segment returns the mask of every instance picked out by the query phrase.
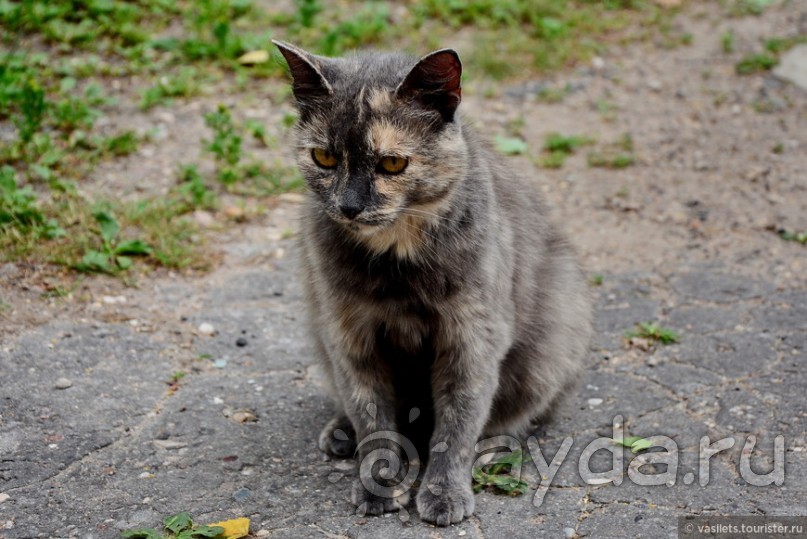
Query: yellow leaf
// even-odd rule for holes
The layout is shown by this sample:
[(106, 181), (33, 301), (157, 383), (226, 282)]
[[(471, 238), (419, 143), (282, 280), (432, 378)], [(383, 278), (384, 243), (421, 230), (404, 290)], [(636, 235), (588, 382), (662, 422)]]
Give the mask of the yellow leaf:
[(224, 536), (228, 539), (238, 539), (247, 536), (249, 532), (250, 519), (246, 518), (239, 518), (211, 524), (208, 526), (218, 526), (224, 528)]
[(256, 50), (254, 51), (250, 51), (244, 54), (238, 58), (238, 62), (244, 65), (251, 65), (263, 63), (267, 62), (269, 59), (269, 55), (268, 51), (264, 50)]

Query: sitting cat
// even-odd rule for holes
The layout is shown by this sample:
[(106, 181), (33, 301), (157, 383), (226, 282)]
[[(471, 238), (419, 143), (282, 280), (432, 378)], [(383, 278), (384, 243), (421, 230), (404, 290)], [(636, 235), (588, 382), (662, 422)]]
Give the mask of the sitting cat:
[[(545, 419), (581, 375), (590, 335), (590, 307), (585, 280), (569, 244), (547, 221), (547, 209), (531, 181), (503, 170), (498, 159), (456, 113), (461, 100), (461, 63), (456, 52), (444, 48), (418, 60), (403, 54), (363, 53), (341, 58), (323, 58), (282, 42), (275, 42), (289, 65), (298, 115), (295, 146), (300, 169), (309, 189), (301, 233), (303, 272), (314, 343), (339, 411), (320, 436), (320, 446), (339, 458), (352, 455), (357, 443), (380, 431), (403, 433), (419, 447), (427, 464), (415, 502), (422, 519), (442, 525), (458, 522), (475, 510), (470, 475), (476, 441), (482, 436), (510, 433), (524, 434), (533, 421)], [(366, 488), (374, 469), (362, 467), (351, 496), (360, 511), (375, 515), (400, 508), (409, 494), (381, 495)], [(358, 447), (360, 460), (375, 449), (387, 447), (382, 438)], [(410, 424), (408, 414), (416, 407), (423, 417)]]

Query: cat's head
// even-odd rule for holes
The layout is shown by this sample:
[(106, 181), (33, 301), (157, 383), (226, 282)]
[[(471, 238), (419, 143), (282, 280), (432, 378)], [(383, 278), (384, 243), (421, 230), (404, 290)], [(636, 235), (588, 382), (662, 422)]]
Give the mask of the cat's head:
[(419, 59), (396, 53), (365, 53), (343, 58), (327, 58), (316, 56), (285, 43), (275, 42), (288, 63), (293, 80), (292, 89), (300, 115), (296, 130), (296, 143), (298, 164), (308, 186), (317, 196), (328, 216), (348, 229), (368, 238), (397, 226), (404, 226), (416, 216), (427, 220), (440, 212), (467, 171), (467, 148), (455, 113), (461, 99), (461, 63), (455, 51), (447, 49), (439, 50)]

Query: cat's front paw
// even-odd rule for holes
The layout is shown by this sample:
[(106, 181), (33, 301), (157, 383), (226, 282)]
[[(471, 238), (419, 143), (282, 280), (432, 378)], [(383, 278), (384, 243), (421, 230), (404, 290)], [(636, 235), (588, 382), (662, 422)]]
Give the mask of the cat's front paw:
[(338, 458), (348, 458), (353, 456), (356, 449), (356, 435), (352, 424), (346, 416), (342, 415), (337, 415), (324, 427), (320, 434), (318, 441), (319, 448), (324, 452), (330, 456)]
[(396, 497), (386, 497), (375, 494), (367, 490), (360, 480), (357, 479), (353, 485), (351, 500), (356, 507), (356, 513), (361, 516), (370, 515), (380, 515), (387, 512), (399, 511), (408, 502), (409, 498), (408, 492), (402, 494)]
[(469, 485), (455, 486), (431, 485), (425, 482), (421, 487), (416, 499), (417, 508), (422, 520), (434, 523), (439, 526), (446, 526), (453, 523), (457, 523), (473, 514), (475, 503), (473, 493)]

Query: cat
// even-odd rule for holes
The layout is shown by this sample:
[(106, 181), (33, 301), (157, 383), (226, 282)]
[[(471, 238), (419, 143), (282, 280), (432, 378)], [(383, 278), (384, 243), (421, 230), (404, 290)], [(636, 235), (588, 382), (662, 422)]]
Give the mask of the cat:
[[(573, 388), (584, 367), (591, 327), (587, 285), (570, 244), (547, 220), (547, 208), (531, 182), (504, 170), (493, 152), (459, 116), (462, 68), (458, 53), (447, 48), (417, 59), (401, 53), (365, 52), (337, 59), (317, 56), (289, 44), (275, 41), (289, 68), (299, 118), (295, 128), (295, 153), (308, 189), (300, 237), (302, 266), (313, 341), (339, 412), (320, 434), (320, 447), (331, 456), (350, 457), (357, 446), (359, 462), (376, 449), (401, 452), (397, 445), (372, 436), (378, 432), (404, 433), (420, 450), (426, 465), (415, 501), (421, 519), (443, 526), (460, 521), (475, 511), (470, 474), (478, 438), (507, 433), (524, 435), (535, 420), (546, 420), (561, 398)], [(399, 509), (408, 502), (408, 491), (382, 495), (367, 486), (387, 478), (391, 484), (401, 476), (362, 466), (351, 493), (359, 512), (374, 515)], [(422, 417), (409, 423), (415, 408)]]

